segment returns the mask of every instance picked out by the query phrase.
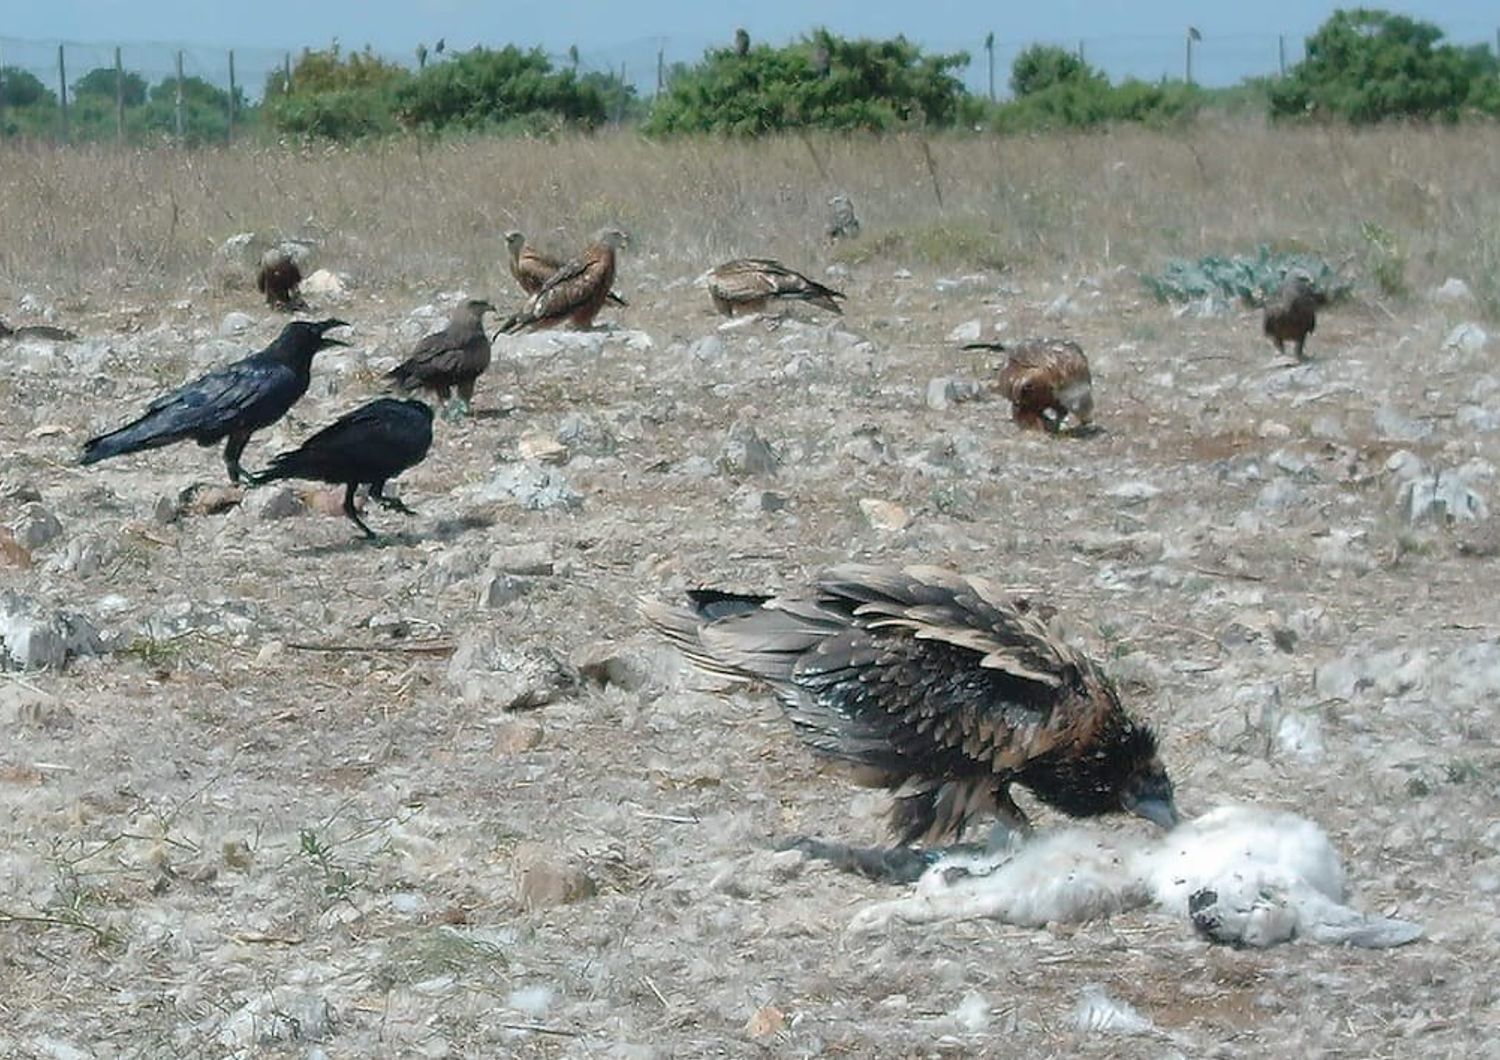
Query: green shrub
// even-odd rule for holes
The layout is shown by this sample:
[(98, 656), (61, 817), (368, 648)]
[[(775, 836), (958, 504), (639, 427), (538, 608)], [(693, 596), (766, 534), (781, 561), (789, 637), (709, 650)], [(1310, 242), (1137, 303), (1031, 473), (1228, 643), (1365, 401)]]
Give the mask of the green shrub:
[(965, 91), (953, 71), (967, 64), (967, 54), (931, 55), (901, 37), (888, 40), (845, 39), (820, 29), (797, 43), (781, 48), (759, 45), (710, 50), (699, 65), (676, 71), (666, 90), (654, 101), (645, 130), (653, 134), (710, 133), (749, 135), (799, 128), (880, 132), (911, 124), (950, 125), (958, 118)]
[(539, 49), (525, 51), (510, 46), (497, 50), (475, 48), (443, 63), (427, 66), (419, 75), (402, 81), (395, 89), (395, 107), (402, 124), (431, 131), (450, 129), (473, 130), (499, 127), (572, 125), (590, 129), (607, 120), (605, 98), (598, 81), (581, 81), (572, 70), (554, 71), (546, 54)]
[(1270, 112), (1276, 118), (1310, 117), (1335, 118), (1358, 124), (1403, 118), (1456, 120), (1467, 108), (1500, 114), (1500, 91), (1496, 87), (1497, 66), (1495, 57), (1486, 47), (1462, 48), (1442, 42), (1443, 32), (1433, 25), (1376, 9), (1337, 10), (1307, 42), (1306, 57), (1270, 90)]

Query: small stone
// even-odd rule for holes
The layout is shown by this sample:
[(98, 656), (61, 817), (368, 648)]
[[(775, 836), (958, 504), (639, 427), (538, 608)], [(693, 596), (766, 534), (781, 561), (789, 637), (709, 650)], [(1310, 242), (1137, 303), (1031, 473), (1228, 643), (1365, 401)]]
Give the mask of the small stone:
[(347, 288), (347, 279), (326, 269), (319, 269), (303, 279), (300, 285), (300, 291), (304, 296), (309, 295), (327, 298), (337, 298), (345, 295)]
[(564, 417), (559, 424), (555, 435), (558, 442), (567, 447), (569, 452), (593, 457), (606, 457), (614, 455), (618, 448), (618, 440), (609, 427), (596, 418), (583, 413), (573, 412)]
[(637, 657), (621, 652), (617, 645), (607, 642), (598, 642), (584, 647), (575, 652), (570, 660), (582, 678), (593, 681), (602, 686), (615, 686), (627, 691), (637, 691), (648, 682), (649, 670)]
[(253, 853), (247, 842), (239, 839), (224, 841), (221, 848), (223, 860), (227, 867), (240, 871), (247, 871), (253, 863), (254, 858)]
[(294, 488), (283, 486), (251, 491), (245, 505), (249, 512), (257, 518), (268, 521), (288, 518), (306, 514), (308, 508)]
[[(309, 512), (323, 516), (345, 516), (343, 505), (345, 490), (339, 487), (325, 488), (305, 484), (294, 487), (298, 496)], [(356, 511), (363, 511), (363, 505), (356, 499)]]
[(11, 530), (5, 526), (0, 526), (0, 567), (18, 568), (23, 569), (32, 566), (32, 558), (29, 550), (19, 543)]
[(47, 509), (37, 502), (24, 505), (18, 518), (12, 522), (11, 527), (16, 542), (31, 553), (51, 542), (62, 534), (63, 528), (59, 520)]
[(1126, 480), (1104, 490), (1106, 495), (1127, 504), (1139, 504), (1153, 499), (1161, 494), (1161, 489), (1153, 484), (1140, 480)]
[(944, 410), (954, 405), (977, 398), (982, 391), (982, 387), (973, 381), (949, 377), (939, 377), (929, 381), (926, 389), (925, 400), (928, 407), (935, 410)]
[(158, 522), (171, 523), (188, 516), (203, 516), (223, 514), (238, 506), (244, 500), (245, 490), (236, 486), (209, 485), (200, 483), (187, 487), (174, 497), (166, 496), (158, 499), (155, 509), (155, 517)]
[(884, 532), (897, 532), (906, 528), (911, 522), (910, 516), (904, 508), (892, 502), (876, 498), (863, 498), (858, 502), (861, 511), (871, 528)]
[(486, 501), (510, 500), (525, 510), (540, 511), (559, 509), (577, 509), (583, 506), (583, 496), (571, 487), (560, 471), (537, 464), (524, 462), (504, 465), (497, 470), (489, 482), (478, 490), (479, 499)]
[(219, 325), (218, 334), (223, 337), (231, 337), (236, 336), (254, 327), (255, 319), (246, 313), (238, 311), (231, 311), (224, 316)]
[(716, 334), (702, 337), (692, 342), (688, 349), (690, 356), (696, 360), (710, 363), (714, 363), (722, 360), (726, 352), (726, 346), (723, 339)]
[(1470, 301), (1473, 297), (1470, 287), (1464, 280), (1451, 276), (1440, 285), (1432, 289), (1430, 296), (1433, 301), (1449, 304)]
[(488, 566), (492, 570), (503, 573), (528, 576), (551, 576), (554, 572), (552, 545), (545, 541), (535, 541), (500, 547), (490, 553)]
[(497, 609), (505, 607), (526, 595), (531, 590), (531, 583), (529, 579), (504, 573), (491, 576), (485, 583), (480, 594), (480, 605), (492, 609)]
[(716, 462), (721, 473), (733, 476), (773, 475), (781, 462), (772, 447), (760, 437), (752, 423), (742, 419), (736, 421), (727, 433)]
[(447, 673), (449, 681), (459, 689), (465, 701), (472, 704), (485, 703), (506, 711), (534, 709), (552, 702), (577, 688), (578, 672), (545, 647), (534, 646), (518, 649), (512, 646), (509, 635), (497, 630), (475, 629), (461, 637), (449, 662)]
[(1388, 440), (1410, 442), (1421, 441), (1432, 434), (1433, 428), (1430, 423), (1414, 420), (1405, 416), (1390, 406), (1382, 406), (1374, 412), (1374, 424), (1378, 437)]
[(975, 342), (979, 340), (983, 331), (983, 324), (978, 318), (968, 320), (952, 328), (947, 335), (947, 341), (955, 343)]
[(1451, 330), (1445, 339), (1443, 345), (1444, 349), (1453, 350), (1467, 354), (1476, 354), (1482, 352), (1488, 344), (1489, 337), (1486, 331), (1476, 323), (1466, 322), (1458, 325)]
[(752, 1014), (746, 1024), (745, 1031), (750, 1038), (758, 1040), (773, 1036), (785, 1029), (786, 1017), (781, 1010), (770, 1004), (759, 1008)]
[(568, 446), (552, 437), (539, 431), (528, 431), (522, 435), (518, 442), (518, 452), (523, 459), (540, 463), (559, 466), (567, 463), (569, 456)]
[(543, 726), (539, 720), (531, 716), (516, 716), (506, 718), (496, 729), (493, 745), (494, 751), (501, 755), (512, 755), (524, 753), (535, 749), (541, 745), (544, 735)]
[(570, 903), (594, 896), (598, 887), (582, 868), (562, 854), (540, 843), (524, 842), (515, 847), (513, 862), (517, 899), (525, 910), (532, 911)]

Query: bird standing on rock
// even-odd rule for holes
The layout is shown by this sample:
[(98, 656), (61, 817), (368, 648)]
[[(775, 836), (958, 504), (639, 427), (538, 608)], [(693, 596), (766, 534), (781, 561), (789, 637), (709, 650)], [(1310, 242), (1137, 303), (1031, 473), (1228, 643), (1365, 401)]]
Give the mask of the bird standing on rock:
[[(402, 391), (424, 389), (435, 393), (450, 418), (468, 414), (477, 378), (489, 367), (492, 355), (491, 342), (483, 327), (483, 314), (496, 311), (491, 303), (482, 299), (466, 299), (454, 309), (446, 326), (440, 331), (426, 336), (418, 344), (410, 357), (386, 375)], [(459, 400), (456, 406), (449, 406), (450, 392), (457, 389)]]
[(408, 514), (417, 514), (400, 500), (384, 495), (385, 482), (425, 459), (432, 440), (433, 409), (426, 403), (412, 399), (380, 398), (350, 412), (308, 438), (298, 449), (276, 455), (266, 470), (251, 477), (256, 485), (287, 478), (297, 478), (346, 485), (343, 512), (370, 540), (376, 536), (360, 518), (353, 504), (358, 485), (368, 485), (370, 497), (386, 508)]
[(341, 320), (331, 318), (318, 322), (295, 321), (286, 325), (276, 339), (262, 351), (203, 376), (151, 402), (144, 414), (124, 427), (86, 441), (80, 463), (86, 465), (118, 455), (162, 447), (189, 438), (205, 448), (226, 439), (224, 458), (231, 483), (249, 480), (239, 460), (253, 432), (276, 423), (304, 394), (310, 383), (311, 358), (322, 349), (348, 344), (325, 334), (330, 329), (349, 326)]
[(608, 228), (597, 233), (593, 242), (581, 257), (562, 265), (537, 291), (525, 309), (508, 319), (501, 327), (501, 334), (555, 327), (565, 322), (580, 330), (587, 330), (608, 298), (613, 286), (616, 268), (616, 252), (628, 244), (628, 237), (621, 230)]
[(653, 601), (642, 604), (643, 616), (697, 665), (714, 673), (769, 683), (800, 736), (816, 753), (854, 766), (859, 782), (893, 792), (890, 826), (901, 844), (959, 837), (974, 814), (988, 810), (1012, 830), (1030, 829), (1009, 791), (1017, 783), (1051, 807), (1078, 818), (1126, 811), (1168, 828), (1178, 821), (1173, 791), (1152, 730), (1125, 710), (1113, 686), (1095, 663), (1049, 630), (1047, 610), (1023, 598), (1008, 597), (986, 580), (932, 567), (895, 568), (849, 565), (827, 570), (808, 588), (781, 596), (747, 595), (708, 589), (689, 592), (691, 608), (672, 607)]

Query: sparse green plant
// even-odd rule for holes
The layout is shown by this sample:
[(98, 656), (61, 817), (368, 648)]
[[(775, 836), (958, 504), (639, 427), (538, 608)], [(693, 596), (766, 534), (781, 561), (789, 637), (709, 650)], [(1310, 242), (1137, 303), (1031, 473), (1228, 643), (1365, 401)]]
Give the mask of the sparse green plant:
[(1382, 294), (1391, 297), (1404, 297), (1409, 291), (1406, 277), (1407, 257), (1396, 235), (1390, 230), (1376, 222), (1367, 220), (1360, 225), (1360, 233), (1366, 247), (1366, 269)]
[(332, 847), (322, 840), (313, 828), (304, 828), (299, 831), (299, 853), (320, 872), (324, 897), (335, 900), (347, 899), (355, 886), (356, 881), (352, 874), (335, 859)]

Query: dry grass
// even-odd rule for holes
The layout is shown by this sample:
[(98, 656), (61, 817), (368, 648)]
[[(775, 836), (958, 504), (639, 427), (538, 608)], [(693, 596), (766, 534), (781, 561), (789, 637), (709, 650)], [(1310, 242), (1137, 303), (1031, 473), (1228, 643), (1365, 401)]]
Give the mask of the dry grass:
[(500, 283), (499, 231), (517, 225), (558, 246), (571, 246), (600, 224), (624, 222), (645, 258), (694, 273), (735, 252), (772, 252), (799, 261), (818, 261), (826, 198), (837, 190), (852, 194), (870, 237), (843, 253), (854, 263), (871, 258), (949, 268), (1009, 266), (1091, 270), (1103, 266), (1154, 267), (1167, 257), (1247, 249), (1261, 242), (1306, 248), (1354, 266), (1388, 293), (1463, 276), (1494, 315), (1500, 307), (1500, 198), (1492, 189), (1500, 129), (1491, 127), (1276, 131), (1253, 124), (1203, 125), (1179, 134), (1135, 130), (1030, 139), (943, 139), (930, 143), (937, 187), (919, 139), (783, 139), (754, 143), (691, 141), (657, 144), (624, 133), (555, 143), (485, 140), (426, 145), (405, 141), (355, 148), (118, 151), (110, 148), (34, 146), (9, 152), (0, 178), (0, 295), (43, 287), (62, 298), (110, 288), (173, 293), (202, 280), (210, 251), (231, 233), (246, 230), (320, 238), (325, 260), (383, 287)]

